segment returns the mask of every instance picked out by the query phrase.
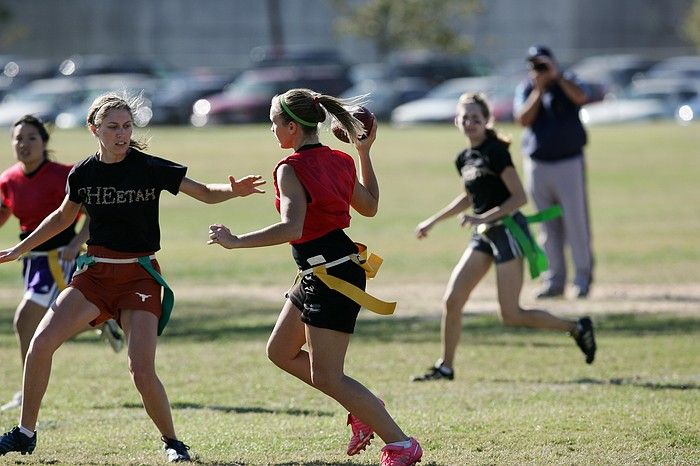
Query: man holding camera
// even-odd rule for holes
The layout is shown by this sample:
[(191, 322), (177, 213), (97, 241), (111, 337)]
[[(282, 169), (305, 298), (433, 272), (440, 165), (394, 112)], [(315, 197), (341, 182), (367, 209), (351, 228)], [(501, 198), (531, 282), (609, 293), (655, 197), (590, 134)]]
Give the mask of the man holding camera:
[(563, 211), (562, 217), (544, 222), (541, 227), (540, 238), (544, 250), (549, 260), (549, 270), (543, 274), (543, 285), (537, 294), (537, 298), (549, 298), (562, 296), (565, 290), (567, 270), (564, 247), (566, 243), (570, 247), (575, 273), (573, 283), (575, 297), (582, 298), (588, 297), (593, 275), (593, 262), (583, 148), (587, 141), (586, 132), (579, 118), (580, 107), (587, 102), (588, 96), (583, 85), (571, 74), (561, 71), (550, 49), (543, 46), (533, 46), (528, 49), (529, 79), (519, 85), (515, 92), (514, 109), (515, 120), (525, 128), (522, 144), (524, 156), (524, 168), (528, 194), (540, 211), (559, 203)]

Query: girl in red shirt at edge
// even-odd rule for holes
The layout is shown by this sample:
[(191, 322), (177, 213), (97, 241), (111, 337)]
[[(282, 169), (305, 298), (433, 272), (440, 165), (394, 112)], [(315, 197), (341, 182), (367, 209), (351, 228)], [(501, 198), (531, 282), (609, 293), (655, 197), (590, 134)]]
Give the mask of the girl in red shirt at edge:
[[(369, 217), (374, 216), (378, 210), (379, 188), (370, 157), (370, 149), (376, 137), (376, 121), (367, 137), (357, 139), (364, 131), (362, 123), (347, 110), (358, 103), (358, 99), (343, 100), (304, 89), (293, 89), (272, 98), (270, 113), (271, 128), (282, 149), (293, 149), (294, 153), (282, 159), (274, 170), (276, 205), (281, 217), (280, 222), (245, 234), (232, 234), (226, 226), (220, 224), (210, 225), (209, 244), (218, 244), (228, 249), (260, 247), (290, 242), (297, 266), (303, 270), (315, 264), (312, 259), (320, 255), (328, 263), (357, 252), (357, 247), (342, 230), (349, 226), (351, 205), (359, 214)], [(389, 414), (381, 401), (364, 386), (344, 373), (344, 359), (360, 306), (349, 298), (327, 287), (314, 274), (307, 274), (291, 289), (267, 344), (267, 356), (280, 368), (333, 398), (349, 411), (348, 422), (352, 429), (352, 436), (347, 451), (348, 456), (360, 453), (369, 443), (375, 431), (387, 445), (382, 449), (381, 466), (408, 466), (420, 461), (422, 450), (417, 441), (404, 433)], [(319, 144), (318, 123), (326, 121), (327, 113), (333, 115), (348, 133), (359, 155), (359, 170), (357, 174), (352, 156)], [(329, 268), (327, 272), (364, 290), (366, 277), (363, 269), (351, 260)], [(308, 351), (301, 349), (307, 343)]]

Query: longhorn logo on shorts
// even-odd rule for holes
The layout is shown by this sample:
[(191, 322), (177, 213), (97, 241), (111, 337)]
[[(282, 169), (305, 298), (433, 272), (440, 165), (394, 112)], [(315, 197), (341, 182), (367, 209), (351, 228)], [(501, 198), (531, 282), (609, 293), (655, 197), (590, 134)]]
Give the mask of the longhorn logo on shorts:
[(150, 295), (144, 294), (137, 292), (134, 293), (140, 297), (142, 302), (145, 302), (146, 299), (152, 296), (153, 295)]

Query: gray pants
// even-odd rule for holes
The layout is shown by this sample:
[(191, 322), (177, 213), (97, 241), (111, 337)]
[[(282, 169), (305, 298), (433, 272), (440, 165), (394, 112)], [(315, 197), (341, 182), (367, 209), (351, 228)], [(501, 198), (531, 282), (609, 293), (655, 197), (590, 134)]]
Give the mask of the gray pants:
[(575, 269), (574, 285), (587, 289), (592, 281), (593, 267), (593, 257), (590, 231), (584, 157), (583, 155), (554, 162), (543, 162), (524, 157), (524, 168), (528, 193), (539, 211), (556, 204), (561, 204), (563, 213), (561, 217), (541, 224), (539, 240), (549, 260), (549, 270), (542, 275), (544, 287), (553, 290), (564, 290), (567, 273), (564, 248), (565, 244), (569, 246)]

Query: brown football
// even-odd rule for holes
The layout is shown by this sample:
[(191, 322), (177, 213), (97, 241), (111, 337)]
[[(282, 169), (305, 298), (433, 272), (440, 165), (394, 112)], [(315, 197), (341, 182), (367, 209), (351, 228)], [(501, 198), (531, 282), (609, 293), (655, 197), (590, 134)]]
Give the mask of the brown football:
[[(359, 106), (352, 114), (361, 121), (365, 130), (365, 134), (360, 136), (359, 139), (364, 139), (370, 132), (374, 123), (374, 116), (370, 110), (363, 106)], [(349, 144), (350, 141), (346, 132), (337, 120), (333, 119), (331, 126), (333, 134), (340, 140)]]

